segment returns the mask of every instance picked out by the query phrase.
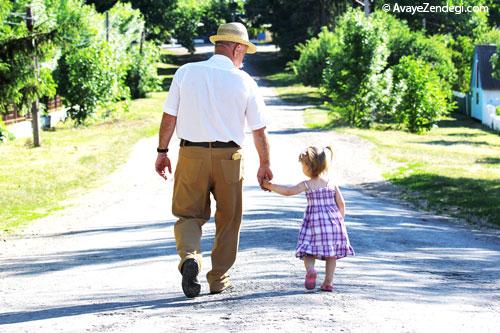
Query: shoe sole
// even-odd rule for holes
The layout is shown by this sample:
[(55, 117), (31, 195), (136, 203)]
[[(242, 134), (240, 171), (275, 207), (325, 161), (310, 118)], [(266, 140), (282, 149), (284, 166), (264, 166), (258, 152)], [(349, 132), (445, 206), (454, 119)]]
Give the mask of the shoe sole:
[(210, 291), (210, 294), (219, 294), (224, 292), (228, 292), (232, 290), (234, 286), (230, 285), (221, 290), (218, 290)]
[(182, 278), (182, 288), (184, 293), (186, 297), (190, 298), (194, 298), (200, 294), (201, 285), (195, 281), (199, 273), (198, 265), (194, 262), (186, 262), (183, 267)]

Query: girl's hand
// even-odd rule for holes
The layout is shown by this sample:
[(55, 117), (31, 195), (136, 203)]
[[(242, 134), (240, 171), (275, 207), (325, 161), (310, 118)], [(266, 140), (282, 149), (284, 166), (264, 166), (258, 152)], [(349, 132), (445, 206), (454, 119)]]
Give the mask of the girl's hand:
[(262, 187), (270, 191), (271, 191), (272, 183), (265, 179), (264, 178), (262, 185)]

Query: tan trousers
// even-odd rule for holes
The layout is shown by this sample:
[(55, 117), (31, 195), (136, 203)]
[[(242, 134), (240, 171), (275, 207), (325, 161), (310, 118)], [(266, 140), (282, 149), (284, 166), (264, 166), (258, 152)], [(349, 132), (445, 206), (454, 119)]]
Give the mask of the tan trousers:
[(212, 193), (216, 201), (216, 211), (215, 215), (216, 233), (211, 255), (212, 268), (207, 275), (210, 291), (220, 291), (230, 284), (227, 272), (235, 261), (239, 242), (239, 233), (242, 215), (242, 195), (243, 163), (242, 159), (232, 160), (232, 155), (238, 151), (241, 155), (243, 150), (236, 148), (215, 148), (193, 147), (180, 147), (178, 161), (174, 177), (174, 187), (172, 209), (173, 213), (178, 219), (174, 228), (177, 252), (181, 258), (179, 265), (179, 271), (186, 259), (195, 258), (201, 268), (201, 257), (200, 242), (203, 224), (210, 219), (210, 193)]

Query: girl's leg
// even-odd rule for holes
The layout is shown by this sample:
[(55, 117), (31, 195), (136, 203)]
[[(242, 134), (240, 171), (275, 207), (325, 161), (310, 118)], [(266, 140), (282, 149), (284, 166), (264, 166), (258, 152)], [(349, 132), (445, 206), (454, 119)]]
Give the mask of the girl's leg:
[(314, 270), (315, 262), (315, 257), (306, 255), (303, 259), (304, 259), (304, 263), (306, 270), (307, 271)]
[(336, 266), (336, 257), (329, 257), (327, 258), (326, 259), (326, 269), (324, 283), (322, 284), (327, 285), (332, 285), (333, 281), (334, 274)]
[(307, 290), (311, 290), (315, 288), (316, 284), (317, 273), (316, 272), (314, 268), (315, 260), (315, 258), (311, 256), (306, 256), (302, 259), (304, 259), (304, 264), (307, 272), (306, 273), (304, 285)]

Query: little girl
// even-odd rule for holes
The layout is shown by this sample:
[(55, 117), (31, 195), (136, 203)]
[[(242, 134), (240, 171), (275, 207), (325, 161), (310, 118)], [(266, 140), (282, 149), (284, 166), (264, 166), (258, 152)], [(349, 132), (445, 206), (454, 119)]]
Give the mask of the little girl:
[(332, 158), (332, 150), (329, 146), (322, 149), (315, 147), (309, 147), (299, 155), (299, 161), (302, 165), (304, 174), (311, 179), (292, 186), (285, 186), (264, 182), (263, 187), (271, 191), (287, 196), (299, 194), (305, 191), (308, 204), (300, 231), (296, 252), (296, 257), (303, 259), (307, 273), (305, 277), (305, 288), (310, 290), (315, 288), (317, 273), (314, 267), (315, 259), (326, 260), (326, 267), (325, 278), (320, 288), (323, 291), (333, 292), (333, 277), (336, 265), (336, 260), (349, 255), (354, 255), (354, 251), (350, 244), (344, 220), (345, 212), (345, 204), (344, 199), (338, 187), (330, 185), (328, 179), (324, 178)]

